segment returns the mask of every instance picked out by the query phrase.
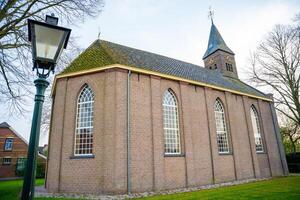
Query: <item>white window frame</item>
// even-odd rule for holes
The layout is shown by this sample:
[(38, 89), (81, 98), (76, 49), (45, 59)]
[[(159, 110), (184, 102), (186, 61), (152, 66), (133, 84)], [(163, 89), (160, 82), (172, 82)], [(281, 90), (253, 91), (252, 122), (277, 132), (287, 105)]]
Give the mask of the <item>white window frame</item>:
[[(227, 127), (226, 115), (224, 107), (222, 103), (218, 98), (215, 102), (214, 107), (215, 120), (217, 141), (217, 146), (219, 154), (228, 154), (230, 153), (229, 138)], [(222, 140), (221, 143), (222, 146), (220, 146), (219, 140)]]
[[(10, 157), (3, 157), (3, 159), (2, 164), (5, 165), (11, 165), (12, 161), (12, 158)], [(9, 161), (8, 163), (6, 159), (9, 159)]]
[(264, 153), (264, 148), (262, 136), (260, 123), (260, 119), (258, 113), (258, 112), (254, 105), (252, 105), (250, 109), (251, 117), (252, 126), (254, 137), (255, 145), (255, 149), (257, 153)]
[[(171, 89), (169, 89), (164, 92), (162, 103), (163, 109), (163, 119), (164, 141), (164, 154), (167, 155), (180, 155), (181, 153), (181, 143), (180, 134), (179, 121), (178, 102), (176, 97), (174, 93)], [(166, 98), (170, 97), (173, 102), (169, 103), (168, 103)]]
[[(14, 139), (15, 138), (9, 137), (5, 139), (4, 150), (5, 151), (12, 151), (13, 147), (13, 143)], [(8, 140), (11, 140), (11, 142), (8, 142)]]
[[(80, 93), (77, 100), (76, 111), (76, 122), (74, 142), (74, 156), (90, 156), (94, 155), (93, 153), (94, 147), (93, 149), (93, 144), (94, 118), (94, 93), (92, 89), (89, 85), (85, 84)], [(80, 98), (85, 98), (85, 96), (82, 96), (86, 91), (90, 93), (91, 98), (90, 98), (86, 101), (84, 101)], [(90, 132), (85, 134), (83, 133), (79, 133), (82, 131), (87, 131)], [(81, 135), (85, 136), (87, 138), (80, 138)], [(91, 113), (88, 113), (87, 110), (90, 110)], [(86, 143), (81, 142), (86, 140)], [(82, 151), (86, 151), (82, 153), (79, 152)], [(86, 148), (83, 147), (85, 144)], [(84, 110), (86, 112), (81, 112)], [(88, 121), (83, 121), (85, 119)], [(90, 134), (89, 138), (88, 134)]]

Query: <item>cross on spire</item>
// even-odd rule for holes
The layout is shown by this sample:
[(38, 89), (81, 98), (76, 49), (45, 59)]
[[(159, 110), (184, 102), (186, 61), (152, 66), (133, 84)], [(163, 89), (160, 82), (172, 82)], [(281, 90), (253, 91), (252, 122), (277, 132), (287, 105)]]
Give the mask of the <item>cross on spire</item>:
[(212, 9), (210, 5), (209, 8), (208, 18), (210, 18), (213, 25), (213, 23), (214, 11)]
[(98, 39), (100, 39), (101, 34), (101, 30), (99, 25), (98, 30), (98, 37), (97, 35)]

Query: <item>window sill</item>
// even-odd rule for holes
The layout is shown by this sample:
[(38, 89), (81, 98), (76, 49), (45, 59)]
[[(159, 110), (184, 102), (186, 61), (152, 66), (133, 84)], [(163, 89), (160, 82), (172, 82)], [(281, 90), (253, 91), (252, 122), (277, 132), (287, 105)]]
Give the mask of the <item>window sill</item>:
[(6, 166), (8, 166), (12, 164), (10, 163), (4, 163), (1, 165)]
[(95, 158), (95, 155), (74, 155), (69, 157), (71, 158), (69, 159), (91, 159)]
[(265, 152), (256, 152), (256, 154), (268, 154)]
[(228, 153), (217, 153), (221, 156), (232, 155), (234, 154), (230, 152)]
[(164, 157), (185, 157), (185, 154), (164, 154)]

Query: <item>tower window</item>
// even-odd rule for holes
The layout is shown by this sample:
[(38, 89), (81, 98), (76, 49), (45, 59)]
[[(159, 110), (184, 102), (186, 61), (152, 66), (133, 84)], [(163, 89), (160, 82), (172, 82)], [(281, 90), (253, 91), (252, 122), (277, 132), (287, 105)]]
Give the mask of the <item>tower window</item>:
[(217, 69), (217, 64), (214, 64), (214, 66), (215, 68), (213, 69)]
[(233, 72), (233, 68), (232, 64), (226, 63), (226, 70), (229, 71)]

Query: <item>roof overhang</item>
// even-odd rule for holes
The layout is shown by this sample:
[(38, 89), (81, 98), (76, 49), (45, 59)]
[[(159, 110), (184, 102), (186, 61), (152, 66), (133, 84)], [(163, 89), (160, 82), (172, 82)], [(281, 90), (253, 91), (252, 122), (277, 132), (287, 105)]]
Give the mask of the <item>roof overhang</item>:
[(59, 74), (55, 76), (53, 84), (51, 91), (51, 96), (55, 96), (56, 83), (58, 79), (73, 77), (99, 72), (109, 69), (119, 68), (120, 69), (129, 70), (132, 72), (140, 73), (142, 74), (153, 75), (172, 80), (181, 81), (191, 84), (195, 85), (200, 86), (211, 88), (216, 90), (230, 92), (234, 94), (241, 95), (257, 99), (259, 99), (271, 102), (272, 100), (268, 98), (263, 97), (242, 92), (230, 89), (223, 87), (213, 85), (202, 82), (196, 81), (191, 80), (175, 76), (165, 74), (140, 68), (134, 67), (118, 64), (112, 64), (114, 65), (109, 65), (91, 69), (82, 71), (74, 72), (63, 74)]
[(232, 52), (230, 52), (219, 48), (215, 50), (214, 50), (210, 53), (207, 54), (206, 52), (205, 54), (202, 58), (203, 60), (210, 56), (211, 55), (219, 50), (220, 51), (222, 51), (226, 53), (230, 54), (234, 56), (235, 54)]

